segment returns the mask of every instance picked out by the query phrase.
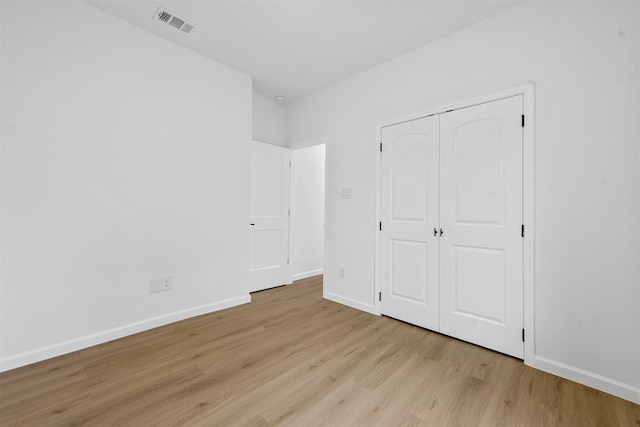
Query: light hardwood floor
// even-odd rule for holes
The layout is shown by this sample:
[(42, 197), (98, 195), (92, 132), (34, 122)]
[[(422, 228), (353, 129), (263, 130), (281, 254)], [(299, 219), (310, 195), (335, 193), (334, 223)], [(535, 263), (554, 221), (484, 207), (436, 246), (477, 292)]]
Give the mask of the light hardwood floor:
[(374, 425), (489, 426), (640, 426), (640, 406), (525, 366), (521, 361), (388, 318), (374, 316), (322, 299), (322, 278), (315, 277), (287, 286), (253, 294), (253, 303), (172, 324), (74, 353), (0, 374), (0, 426), (124, 425), (129, 426), (321, 425), (330, 426)]

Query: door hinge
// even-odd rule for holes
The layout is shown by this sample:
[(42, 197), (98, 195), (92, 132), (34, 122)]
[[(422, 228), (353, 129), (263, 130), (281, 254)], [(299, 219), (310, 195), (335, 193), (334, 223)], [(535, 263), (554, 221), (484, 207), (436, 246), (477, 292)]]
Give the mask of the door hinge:
[(288, 214), (290, 217), (291, 213), (290, 209), (288, 209), (288, 210)]
[(290, 162), (289, 160), (289, 168), (291, 168), (292, 164), (291, 160)]
[(379, 222), (379, 229), (381, 232), (382, 228), (382, 224), (383, 223)]
[(525, 236), (525, 227), (522, 223), (521, 228), (521, 237), (524, 238)]
[(521, 126), (524, 127), (525, 127), (525, 115), (523, 115), (525, 114), (521, 115)]
[(525, 342), (525, 330), (523, 327), (522, 332), (522, 342)]
[(379, 292), (379, 301), (381, 301), (381, 292)]
[(289, 264), (289, 258), (287, 258), (287, 264)]
[(380, 142), (379, 147), (380, 152), (382, 152), (382, 142), (381, 144)]

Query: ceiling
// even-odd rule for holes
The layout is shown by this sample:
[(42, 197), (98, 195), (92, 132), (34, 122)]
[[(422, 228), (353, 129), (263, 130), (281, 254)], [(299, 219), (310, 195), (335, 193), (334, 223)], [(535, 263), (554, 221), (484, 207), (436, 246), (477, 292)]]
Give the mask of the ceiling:
[[(86, 0), (90, 4), (163, 38), (230, 66), (252, 77), (255, 91), (272, 99), (279, 94), (285, 95), (288, 102), (309, 94), (501, 12), (524, 0), (472, 1), (450, 0), (387, 0), (383, 1), (357, 0), (330, 1), (326, 0), (199, 1), (187, 0), (160, 1), (152, 0)], [(196, 29), (188, 35), (154, 18), (155, 13), (161, 6), (194, 24)]]

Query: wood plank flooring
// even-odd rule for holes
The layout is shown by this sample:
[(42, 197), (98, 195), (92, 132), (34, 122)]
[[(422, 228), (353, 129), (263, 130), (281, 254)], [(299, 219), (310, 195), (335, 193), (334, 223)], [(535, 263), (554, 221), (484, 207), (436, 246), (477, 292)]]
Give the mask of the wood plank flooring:
[(252, 294), (253, 303), (179, 322), (60, 357), (0, 374), (0, 425), (5, 426), (321, 426), (418, 426), (640, 426), (640, 406), (526, 366), (521, 361), (388, 318), (374, 316), (322, 299), (322, 277), (318, 276), (287, 286)]

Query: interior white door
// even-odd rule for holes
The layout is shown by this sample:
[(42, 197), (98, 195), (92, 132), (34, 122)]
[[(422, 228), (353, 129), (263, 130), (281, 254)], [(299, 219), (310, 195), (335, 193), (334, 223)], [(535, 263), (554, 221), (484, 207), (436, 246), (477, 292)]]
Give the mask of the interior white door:
[(261, 290), (288, 283), (289, 279), (288, 259), (289, 245), (289, 233), (290, 151), (286, 148), (253, 141), (251, 153), (250, 252), (250, 292)]
[(521, 120), (523, 100), (522, 95), (442, 114), (440, 118), (441, 191), (440, 226), (443, 230), (440, 246), (441, 265), (440, 320), (441, 332), (522, 359), (524, 348), (521, 335), (523, 324), (522, 192), (522, 168), (523, 138)]
[(382, 314), (434, 330), (439, 329), (438, 250), (438, 237), (434, 231), (438, 228), (439, 142), (439, 118), (434, 116), (382, 128), (382, 145), (381, 256), (381, 296), (380, 309)]

